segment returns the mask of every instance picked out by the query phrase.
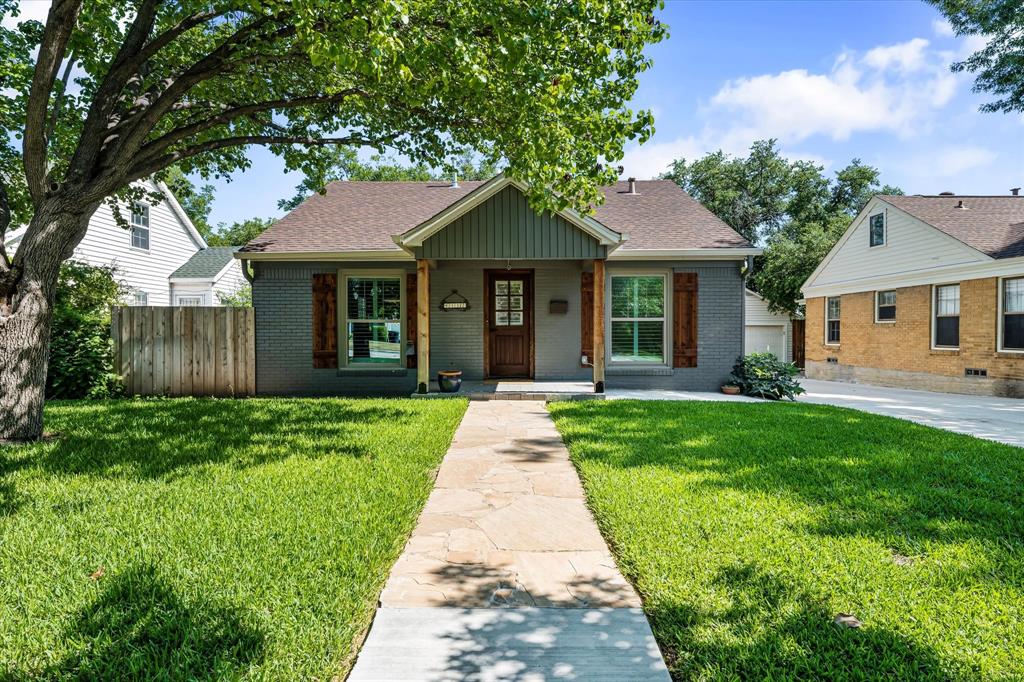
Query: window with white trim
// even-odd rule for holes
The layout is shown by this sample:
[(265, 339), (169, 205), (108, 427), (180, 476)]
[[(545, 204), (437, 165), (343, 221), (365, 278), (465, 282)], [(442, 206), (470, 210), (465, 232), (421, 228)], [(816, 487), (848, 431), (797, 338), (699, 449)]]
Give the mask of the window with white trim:
[(894, 290), (876, 292), (876, 322), (895, 322), (896, 318), (896, 291)]
[(148, 293), (144, 291), (138, 290), (134, 292), (133, 291), (132, 306), (144, 306), (148, 304)]
[(149, 250), (150, 246), (150, 206), (139, 203), (133, 204), (130, 219), (130, 238), (132, 247), (145, 250)]
[(826, 343), (836, 345), (840, 343), (841, 297), (828, 297), (826, 300)]
[(404, 360), (402, 332), (402, 319), (404, 288), (402, 275), (385, 275), (345, 276), (343, 287), (345, 298), (345, 317), (343, 331), (345, 342), (344, 358), (349, 366), (401, 366)]
[(881, 213), (870, 216), (869, 221), (869, 247), (885, 246), (886, 238), (885, 213)]
[(202, 295), (180, 295), (176, 297), (176, 305), (183, 306), (203, 306), (205, 303), (205, 297)]
[(949, 348), (954, 349), (959, 347), (960, 297), (960, 284), (952, 284), (934, 286), (934, 303), (933, 346), (937, 348)]
[(1002, 279), (1001, 293), (1001, 350), (1024, 351), (1024, 277)]
[(662, 274), (645, 275), (611, 275), (611, 362), (616, 363), (638, 363), (665, 364), (666, 298), (666, 277)]

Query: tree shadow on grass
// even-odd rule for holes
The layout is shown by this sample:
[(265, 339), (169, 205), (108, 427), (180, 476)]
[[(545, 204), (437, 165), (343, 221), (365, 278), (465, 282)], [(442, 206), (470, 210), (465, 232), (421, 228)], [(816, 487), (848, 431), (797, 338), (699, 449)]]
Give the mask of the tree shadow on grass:
[(103, 588), (94, 602), (83, 608), (64, 634), (79, 649), (49, 671), (45, 677), (64, 679), (206, 680), (240, 677), (249, 666), (262, 660), (265, 635), (253, 626), (245, 613), (195, 599), (183, 600), (152, 566), (136, 566), (120, 574), (100, 579)]
[(715, 587), (726, 595), (727, 606), (717, 609), (705, 603), (651, 605), (650, 617), (675, 679), (688, 679), (705, 676), (721, 679), (949, 680), (935, 653), (895, 631), (868, 622), (860, 629), (840, 628), (833, 623), (834, 614), (827, 611), (825, 598), (813, 595), (778, 577), (761, 571), (750, 563), (723, 567), (713, 581)]
[(1020, 504), (1020, 492), (1024, 487), (1024, 461), (1020, 449), (849, 409), (792, 404), (658, 403), (629, 401), (582, 403), (556, 416), (577, 459), (620, 468), (655, 467), (685, 474), (689, 485), (714, 491), (752, 492), (789, 497), (811, 506), (816, 520), (806, 529), (819, 535), (840, 536), (866, 535), (902, 545), (896, 548), (910, 555), (926, 541), (953, 542), (979, 540), (1019, 550), (1024, 530), (1024, 511)]
[(59, 420), (60, 437), (53, 442), (37, 444), (40, 454), (33, 462), (56, 474), (81, 474), (145, 479), (164, 478), (197, 466), (227, 463), (240, 468), (260, 465), (294, 456), (317, 457), (341, 455), (351, 457), (372, 457), (374, 453), (368, 448), (366, 435), (374, 425), (407, 426), (420, 417), (413, 408), (379, 401), (321, 400), (144, 400), (110, 401), (69, 405), (72, 411)]

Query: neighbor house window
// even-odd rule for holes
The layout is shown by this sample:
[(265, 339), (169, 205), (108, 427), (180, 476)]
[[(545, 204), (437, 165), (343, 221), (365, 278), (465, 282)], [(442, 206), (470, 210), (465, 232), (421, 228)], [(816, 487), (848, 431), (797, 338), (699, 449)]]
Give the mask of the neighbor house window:
[(826, 300), (826, 343), (831, 344), (840, 344), (840, 327), (841, 305), (840, 297), (828, 297)]
[(960, 284), (951, 285), (942, 285), (934, 287), (934, 309), (935, 313), (934, 326), (934, 346), (941, 348), (959, 348), (960, 296)]
[(1002, 279), (1002, 308), (1002, 327), (1001, 350), (1024, 351), (1024, 277)]
[(886, 240), (885, 227), (885, 216), (883, 212), (872, 216), (869, 219), (869, 247), (883, 246)]
[(611, 276), (611, 362), (640, 363), (665, 363), (666, 295), (666, 278), (662, 275), (639, 275), (635, 276)]
[(142, 204), (133, 204), (130, 220), (130, 230), (131, 246), (140, 249), (149, 250), (150, 246), (150, 223), (149, 206)]
[(401, 365), (403, 360), (402, 345), (402, 304), (403, 280), (400, 275), (388, 276), (350, 276), (345, 279), (345, 313), (346, 357), (348, 365)]
[(143, 291), (135, 291), (133, 294), (132, 305), (137, 306), (144, 306), (148, 304), (148, 296), (147, 292)]
[(888, 291), (880, 291), (876, 293), (876, 322), (894, 322), (896, 319), (896, 291), (890, 290)]
[(176, 296), (176, 304), (180, 306), (201, 306), (205, 304), (205, 298), (201, 295), (194, 296)]

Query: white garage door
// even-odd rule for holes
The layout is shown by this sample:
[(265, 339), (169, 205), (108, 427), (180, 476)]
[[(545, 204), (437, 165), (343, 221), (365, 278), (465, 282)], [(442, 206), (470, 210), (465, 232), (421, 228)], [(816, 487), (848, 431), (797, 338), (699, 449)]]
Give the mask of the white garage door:
[(781, 325), (747, 325), (745, 329), (745, 354), (757, 352), (770, 352), (785, 360), (785, 350), (786, 346), (785, 327)]

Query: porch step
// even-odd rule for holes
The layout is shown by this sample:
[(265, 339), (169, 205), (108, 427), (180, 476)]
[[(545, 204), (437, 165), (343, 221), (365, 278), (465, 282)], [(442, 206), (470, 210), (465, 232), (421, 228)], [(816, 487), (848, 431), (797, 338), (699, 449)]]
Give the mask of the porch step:
[(418, 398), (467, 398), (471, 400), (524, 400), (543, 401), (604, 399), (604, 394), (594, 393), (593, 384), (589, 382), (529, 381), (464, 381), (459, 391), (455, 393), (440, 393), (435, 382), (432, 382), (430, 392), (424, 395), (415, 393), (411, 397)]

